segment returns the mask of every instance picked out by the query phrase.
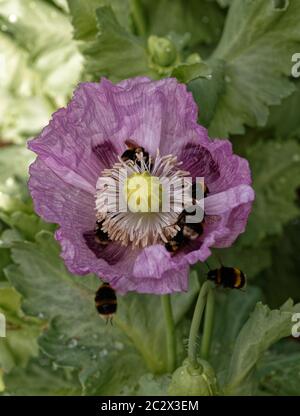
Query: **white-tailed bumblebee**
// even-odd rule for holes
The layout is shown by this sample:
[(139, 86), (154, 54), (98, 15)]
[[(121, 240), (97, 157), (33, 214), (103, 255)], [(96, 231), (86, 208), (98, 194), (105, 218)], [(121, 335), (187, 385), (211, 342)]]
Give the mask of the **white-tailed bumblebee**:
[(107, 245), (109, 242), (110, 241), (107, 233), (102, 230), (102, 225), (103, 221), (98, 220), (96, 221), (95, 232), (95, 241), (100, 244), (103, 245)]
[(181, 214), (180, 214), (176, 223), (180, 229), (175, 236), (166, 243), (165, 247), (167, 251), (175, 253), (176, 252), (189, 241), (192, 241), (198, 238), (203, 232), (203, 221), (198, 223), (186, 223), (186, 217), (188, 214), (184, 209)]
[(108, 322), (108, 320), (112, 321), (113, 316), (117, 310), (117, 298), (116, 294), (114, 290), (109, 283), (103, 283), (99, 288), (96, 293), (95, 298), (95, 302), (96, 308), (101, 317)]
[(209, 271), (207, 275), (208, 280), (214, 281), (217, 286), (223, 286), (224, 288), (241, 289), (245, 288), (246, 284), (246, 276), (240, 269), (232, 267), (226, 267), (222, 265), (220, 268)]
[(128, 148), (121, 156), (121, 158), (124, 162), (131, 161), (139, 166), (141, 166), (141, 162), (143, 161), (148, 168), (149, 166), (149, 153), (142, 147), (138, 145), (138, 144), (131, 140), (126, 140), (125, 143)]

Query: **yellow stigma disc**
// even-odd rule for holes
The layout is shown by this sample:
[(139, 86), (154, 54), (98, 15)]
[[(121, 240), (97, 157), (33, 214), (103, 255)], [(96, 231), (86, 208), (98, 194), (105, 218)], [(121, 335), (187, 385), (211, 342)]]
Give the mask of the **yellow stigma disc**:
[(127, 201), (127, 205), (128, 209), (132, 212), (140, 212), (144, 213), (149, 212), (159, 212), (161, 204), (161, 186), (158, 177), (152, 176), (147, 172), (141, 173), (135, 173), (128, 177), (126, 181), (125, 190), (125, 200)]

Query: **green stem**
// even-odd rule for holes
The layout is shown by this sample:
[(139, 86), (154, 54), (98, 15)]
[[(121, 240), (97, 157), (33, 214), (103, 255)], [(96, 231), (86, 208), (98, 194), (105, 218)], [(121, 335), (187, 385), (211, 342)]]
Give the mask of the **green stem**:
[(203, 335), (201, 345), (201, 357), (205, 360), (209, 359), (209, 354), (211, 345), (213, 328), (214, 321), (215, 299), (215, 293), (214, 288), (211, 287), (208, 292), (207, 297), (205, 312), (204, 324)]
[(176, 344), (175, 329), (175, 325), (172, 310), (171, 300), (170, 295), (164, 295), (160, 298), (162, 299), (162, 304), (164, 313), (166, 329), (167, 355), (167, 367), (169, 372), (173, 372), (175, 368), (176, 364)]
[(146, 29), (145, 22), (142, 9), (141, 7), (140, 0), (131, 0), (131, 5), (132, 15), (137, 32), (137, 34), (141, 36), (145, 36), (146, 34)]
[(196, 305), (193, 316), (190, 331), (188, 345), (188, 357), (190, 362), (195, 368), (198, 367), (197, 358), (197, 339), (204, 309), (206, 303), (207, 295), (213, 284), (209, 281), (205, 281), (202, 286), (200, 290)]

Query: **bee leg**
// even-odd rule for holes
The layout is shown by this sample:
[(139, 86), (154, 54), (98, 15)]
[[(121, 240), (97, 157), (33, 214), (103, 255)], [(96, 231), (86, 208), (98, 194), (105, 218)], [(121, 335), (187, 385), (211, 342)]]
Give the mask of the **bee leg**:
[(113, 324), (113, 317), (110, 317), (110, 322), (111, 326), (115, 326)]

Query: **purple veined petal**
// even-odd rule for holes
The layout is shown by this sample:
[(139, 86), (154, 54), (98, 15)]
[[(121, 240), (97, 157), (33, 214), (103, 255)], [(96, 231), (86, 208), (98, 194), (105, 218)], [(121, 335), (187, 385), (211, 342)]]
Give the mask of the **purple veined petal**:
[(209, 185), (214, 182), (217, 181), (220, 175), (220, 168), (219, 164), (215, 161), (209, 149), (209, 142), (200, 143), (200, 139), (198, 144), (188, 143), (181, 149), (179, 159), (182, 163), (182, 168), (190, 173), (193, 178), (199, 177), (197, 178), (203, 177), (205, 180), (205, 184)]
[(251, 211), (252, 205), (252, 201), (247, 203), (237, 206), (227, 213), (226, 218), (226, 227), (221, 235), (216, 238), (215, 243), (215, 247), (221, 248), (224, 247), (229, 247), (233, 244), (237, 237), (245, 231), (247, 223), (247, 220)]
[[(94, 195), (84, 190), (82, 186), (76, 186), (63, 180), (60, 176), (53, 172), (45, 162), (39, 156), (30, 167), (29, 189), (33, 200), (35, 209), (38, 214), (47, 221), (62, 225), (67, 224), (71, 226), (76, 223), (84, 229), (91, 228), (94, 224)], [(75, 211), (77, 213), (75, 218), (74, 216)]]
[(167, 294), (177, 292), (188, 291), (188, 277), (189, 275), (188, 266), (184, 266), (176, 269), (170, 269), (166, 270), (163, 274), (156, 278), (152, 278), (151, 276), (139, 277), (134, 279), (116, 278), (110, 281), (111, 285), (120, 293), (123, 294), (129, 291), (135, 291), (141, 293), (158, 294), (156, 295)]
[[(162, 154), (177, 153), (176, 149), (180, 148), (188, 141), (188, 137), (194, 136), (194, 140), (198, 139), (195, 129), (191, 129), (191, 122), (197, 128), (196, 122), (197, 118), (197, 107), (192, 98), (191, 93), (187, 92), (185, 85), (179, 84), (176, 80), (172, 78), (159, 81), (151, 82), (145, 78), (138, 78), (139, 82), (135, 84), (131, 81), (125, 82), (115, 85), (110, 82), (106, 79), (102, 79), (100, 84), (113, 104), (122, 120), (122, 128), (118, 133), (118, 137), (123, 136), (123, 143), (128, 139), (133, 139), (140, 145), (144, 147), (150, 154), (155, 155), (158, 148)], [(123, 87), (129, 86), (129, 91)]]
[(38, 137), (28, 142), (28, 148), (38, 154), (40, 159), (47, 160), (48, 165), (54, 170), (58, 168), (66, 174), (69, 169), (71, 177), (75, 175), (82, 178), (82, 182), (86, 182), (95, 187), (96, 182), (99, 170), (99, 163), (97, 157), (93, 153), (91, 147), (80, 141), (79, 136), (74, 134), (68, 126), (67, 119), (67, 112), (64, 108), (54, 114), (52, 119), (49, 124), (41, 133)]
[(209, 185), (209, 190), (213, 193), (218, 193), (238, 185), (243, 184), (251, 185), (252, 181), (251, 174), (248, 161), (240, 156), (233, 154), (232, 145), (228, 140), (223, 140), (213, 139), (209, 149), (214, 160), (219, 166), (219, 177)]
[(151, 293), (159, 295), (164, 294), (170, 294), (170, 293), (186, 291), (188, 290), (188, 278), (189, 274), (188, 267), (186, 266), (179, 269), (170, 269), (162, 274), (160, 280), (148, 278), (143, 279), (138, 282), (136, 289), (136, 291), (144, 293)]
[(223, 248), (231, 246), (240, 234), (244, 233), (246, 226), (248, 217), (250, 213), (252, 205), (252, 201), (237, 206), (234, 208), (220, 215), (219, 220), (216, 224), (209, 225), (206, 230), (201, 244), (199, 248), (186, 254), (185, 259), (191, 265), (199, 261), (204, 262), (211, 254), (211, 248)]
[(223, 214), (228, 211), (241, 205), (253, 201), (255, 196), (253, 189), (248, 185), (240, 185), (222, 192), (206, 197), (204, 200), (205, 213), (208, 215), (218, 215)]
[(77, 173), (70, 169), (58, 163), (53, 157), (48, 157), (43, 159), (44, 164), (60, 178), (66, 183), (93, 195), (95, 194), (95, 187), (92, 185), (85, 179)]
[(148, 277), (154, 279), (160, 279), (160, 276), (167, 271), (170, 267), (175, 268), (177, 267), (177, 263), (173, 261), (170, 253), (165, 249), (163, 245), (159, 245), (155, 245), (144, 248), (141, 252), (137, 257), (134, 267), (133, 272), (135, 277), (145, 278)]

